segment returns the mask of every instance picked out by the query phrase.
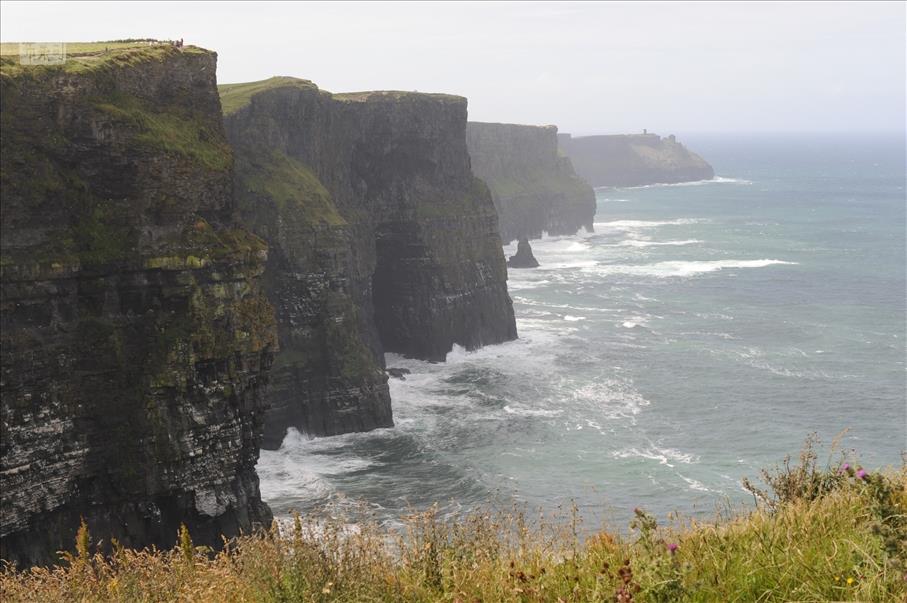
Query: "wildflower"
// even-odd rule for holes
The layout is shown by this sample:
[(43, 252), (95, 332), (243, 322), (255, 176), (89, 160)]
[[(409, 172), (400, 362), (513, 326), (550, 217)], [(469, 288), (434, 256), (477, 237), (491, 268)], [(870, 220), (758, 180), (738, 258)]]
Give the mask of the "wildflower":
[(850, 466), (849, 463), (844, 463), (840, 468), (839, 473), (843, 474), (844, 473), (848, 472), (850, 470)]
[(857, 478), (862, 480), (866, 478), (867, 474), (867, 472), (863, 469), (861, 468), (856, 471), (856, 474), (855, 474)]
[(678, 544), (674, 543), (668, 543), (666, 546), (669, 551), (672, 555), (675, 553), (678, 548)]
[(846, 581), (848, 585), (852, 585), (854, 583), (854, 579), (852, 577), (848, 577)]
[(835, 582), (839, 582), (840, 581), (840, 577), (839, 576), (835, 576), (834, 579)]

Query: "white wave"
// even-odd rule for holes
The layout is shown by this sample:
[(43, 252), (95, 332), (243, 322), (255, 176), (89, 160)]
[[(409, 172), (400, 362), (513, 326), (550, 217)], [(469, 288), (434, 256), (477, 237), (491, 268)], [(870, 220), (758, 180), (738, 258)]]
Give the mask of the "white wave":
[(563, 387), (562, 403), (567, 407), (587, 409), (582, 413), (588, 417), (590, 412), (602, 413), (605, 418), (611, 420), (628, 419), (634, 424), (637, 416), (650, 402), (641, 395), (628, 380), (606, 379), (580, 386), (565, 383)]
[(648, 327), (650, 319), (654, 318), (657, 319), (662, 319), (663, 317), (655, 315), (636, 315), (632, 315), (626, 320), (621, 323), (624, 328), (632, 329), (638, 327)]
[(622, 247), (631, 247), (642, 248), (656, 246), (682, 246), (702, 243), (703, 241), (696, 239), (680, 240), (658, 241), (652, 241), (632, 239), (628, 239), (611, 246)]
[(539, 310), (532, 308), (520, 308), (520, 314), (524, 317), (534, 318), (538, 318), (546, 316), (553, 316), (553, 313), (548, 311), (543, 310)]
[(533, 300), (529, 298), (521, 296), (512, 296), (513, 302), (533, 306), (538, 306), (548, 308), (552, 308), (591, 312), (616, 312), (621, 311), (616, 309), (603, 307), (581, 306), (566, 304), (560, 304), (552, 302), (548, 302)]
[(538, 287), (542, 287), (546, 285), (551, 284), (551, 280), (544, 279), (540, 280), (518, 279), (508, 274), (508, 290), (512, 291), (533, 289)]
[(508, 413), (519, 416), (534, 417), (552, 417), (560, 415), (563, 411), (559, 410), (533, 409), (512, 405), (504, 405), (503, 410)]
[(727, 321), (734, 320), (733, 316), (721, 313), (694, 313), (692, 314), (698, 318), (709, 320), (723, 320)]
[(595, 190), (600, 190), (642, 189), (671, 187), (680, 187), (699, 186), (713, 184), (731, 184), (750, 185), (754, 183), (747, 179), (728, 177), (717, 176), (711, 179), (673, 183), (656, 183), (644, 185), (625, 187), (600, 187)]
[(796, 265), (796, 262), (771, 259), (761, 259), (759, 260), (721, 260), (699, 261), (667, 261), (643, 265), (602, 264), (585, 271), (605, 276), (619, 274), (638, 276), (648, 276), (660, 278), (677, 277), (687, 277), (726, 269), (741, 268), (760, 268), (775, 265)]
[(627, 203), (632, 202), (631, 200), (627, 199), (619, 199), (605, 198), (600, 200), (599, 201), (599, 202), (606, 203)]
[(346, 455), (326, 454), (317, 454), (321, 451), (341, 448), (348, 441), (348, 437), (323, 438), (311, 439), (291, 427), (278, 450), (261, 450), (256, 469), (260, 479), (260, 486), (262, 498), (267, 501), (294, 499), (302, 501), (316, 499), (330, 495), (334, 490), (325, 476), (343, 474), (359, 470), (372, 466), (372, 462), (366, 459)]
[(586, 319), (586, 317), (569, 315), (565, 315), (563, 319), (567, 321), (574, 322), (584, 320)]
[(632, 447), (612, 452), (612, 457), (625, 459), (628, 458), (639, 458), (658, 461), (661, 464), (670, 467), (674, 467), (674, 463), (693, 464), (699, 462), (699, 458), (695, 455), (670, 448), (661, 448), (653, 445), (643, 449)]
[(693, 490), (707, 492), (713, 492), (713, 490), (707, 487), (700, 482), (694, 479), (686, 477), (678, 473), (679, 477), (688, 484), (690, 489)]
[(680, 218), (669, 220), (618, 220), (603, 222), (595, 222), (594, 226), (596, 230), (613, 230), (622, 231), (653, 228), (661, 226), (672, 225), (688, 225), (708, 222), (707, 220), (696, 218)]
[(552, 271), (559, 271), (564, 269), (579, 268), (586, 268), (595, 266), (598, 262), (594, 260), (578, 260), (574, 261), (570, 261), (553, 263), (544, 263), (538, 270), (547, 272)]

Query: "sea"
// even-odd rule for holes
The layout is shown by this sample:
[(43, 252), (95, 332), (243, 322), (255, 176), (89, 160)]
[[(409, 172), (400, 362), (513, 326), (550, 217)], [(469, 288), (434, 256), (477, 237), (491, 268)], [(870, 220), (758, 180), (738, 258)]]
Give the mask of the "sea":
[[(712, 181), (596, 190), (595, 231), (531, 241), (538, 269), (510, 269), (509, 283), (520, 339), (470, 352), (456, 347), (445, 363), (430, 363), (388, 354), (387, 365), (411, 370), (404, 380), (390, 379), (395, 428), (317, 439), (291, 430), (278, 451), (262, 451), (258, 465), (262, 494), (277, 516), (341, 508), (365, 508), (381, 522), (393, 524), (405, 515), (435, 506), (441, 514), (510, 506), (557, 515), (574, 508), (586, 529), (625, 528), (637, 507), (658, 517), (705, 518), (753, 504), (740, 481), (797, 453), (810, 433), (820, 438), (820, 464), (834, 458), (833, 441), (868, 468), (901, 465), (907, 445), (905, 334), (905, 152), (901, 136), (684, 136), (685, 143), (712, 163), (718, 176)], [(503, 247), (506, 255), (515, 253), (515, 244)]]

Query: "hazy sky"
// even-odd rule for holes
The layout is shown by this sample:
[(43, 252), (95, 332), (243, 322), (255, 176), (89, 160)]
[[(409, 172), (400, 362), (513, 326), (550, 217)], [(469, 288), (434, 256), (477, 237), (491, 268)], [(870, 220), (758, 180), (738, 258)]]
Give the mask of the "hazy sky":
[(658, 132), (905, 131), (905, 3), (839, 3), (577, 3), (425, 4), (376, 2), (332, 4), (243, 3), (2, 3), (1, 41), (85, 41), (137, 37), (180, 38), (219, 52), (218, 78), (221, 83), (255, 80), (281, 74), (306, 78), (331, 91), (394, 89), (455, 93), (469, 97), (470, 120), (559, 125), (562, 131), (586, 134), (648, 130)]

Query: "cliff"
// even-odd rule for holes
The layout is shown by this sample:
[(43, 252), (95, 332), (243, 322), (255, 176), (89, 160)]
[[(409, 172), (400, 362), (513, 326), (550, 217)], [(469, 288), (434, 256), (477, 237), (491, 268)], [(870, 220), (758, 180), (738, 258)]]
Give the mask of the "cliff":
[(105, 52), (102, 44), (57, 66), (24, 67), (13, 57), (2, 57), (0, 115), (2, 119), (0, 278), (2, 338), (0, 477), (0, 556), (26, 565), (57, 560), (56, 551), (69, 549), (82, 516), (96, 537), (130, 546), (172, 547), (180, 522), (188, 526), (197, 544), (220, 545), (221, 539), (270, 521), (271, 513), (261, 501), (255, 467), (261, 438), (261, 391), (276, 343), (273, 310), (257, 287), (266, 256), (265, 243), (234, 224), (232, 155), (224, 134), (215, 79), (216, 54), (199, 49), (148, 45)]
[(714, 178), (714, 170), (702, 157), (690, 151), (672, 135), (664, 138), (654, 134), (628, 135), (607, 135), (572, 137), (568, 134), (558, 135), (559, 146), (572, 161), (577, 173), (593, 186), (636, 186), (660, 183), (673, 183), (704, 180)]
[(591, 231), (596, 208), (594, 194), (590, 186), (575, 174), (570, 160), (558, 152), (557, 130), (555, 126), (540, 126), (471, 122), (467, 126), (467, 143), (474, 173), (486, 182), (492, 194), (499, 217), (501, 236), (504, 243), (523, 237), (538, 238), (545, 232), (554, 235), (575, 234), (582, 226)]
[(237, 155), (236, 189), (244, 222), (271, 245), (264, 286), (277, 312), (280, 347), (268, 396), (271, 402), (265, 432), (265, 446), (278, 447), (289, 425), (311, 435), (327, 435), (392, 425), (383, 356), (384, 351), (442, 361), (455, 343), (469, 349), (516, 338), (514, 315), (506, 287), (506, 271), (493, 203), (486, 187), (472, 175), (466, 148), (466, 100), (460, 97), (400, 92), (331, 94), (302, 79), (273, 78), (263, 82), (221, 86), (226, 129)]

